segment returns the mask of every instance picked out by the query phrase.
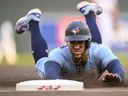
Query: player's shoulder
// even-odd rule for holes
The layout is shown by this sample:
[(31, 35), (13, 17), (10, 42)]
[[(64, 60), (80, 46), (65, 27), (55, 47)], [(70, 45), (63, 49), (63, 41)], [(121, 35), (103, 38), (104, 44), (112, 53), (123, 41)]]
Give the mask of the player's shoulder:
[(103, 45), (95, 42), (91, 42), (90, 48), (99, 48), (103, 46)]
[(91, 42), (91, 45), (89, 50), (93, 52), (97, 52), (96, 53), (100, 50), (110, 50), (108, 47), (103, 44), (100, 44), (95, 42)]
[(55, 48), (50, 51), (50, 54), (57, 53), (65, 53), (69, 51), (69, 47), (66, 45), (62, 45), (62, 46)]
[(100, 44), (95, 42), (91, 42), (91, 44), (90, 48), (109, 48), (103, 44)]

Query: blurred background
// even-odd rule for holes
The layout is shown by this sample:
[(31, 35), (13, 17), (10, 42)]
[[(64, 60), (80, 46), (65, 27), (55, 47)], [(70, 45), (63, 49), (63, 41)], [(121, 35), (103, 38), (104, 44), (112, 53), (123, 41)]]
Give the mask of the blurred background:
[[(39, 8), (42, 12), (42, 16), (41, 20), (40, 27), (42, 34), (48, 43), (49, 50), (56, 47), (64, 44), (65, 43), (63, 39), (64, 35), (64, 31), (66, 26), (70, 21), (78, 19), (80, 20), (84, 20), (83, 16), (77, 11), (76, 6), (78, 2), (82, 1), (84, 0), (0, 0), (0, 64), (3, 66), (7, 65), (11, 68), (10, 65), (34, 65), (33, 58), (31, 54), (30, 36), (29, 32), (25, 32), (24, 34), (19, 35), (15, 34), (15, 24), (18, 19), (26, 14), (30, 10), (34, 8)], [(128, 7), (127, 9), (128, 4), (128, 0), (118, 0), (118, 12), (117, 16), (115, 13), (116, 18), (117, 17), (114, 21), (116, 21), (117, 22), (110, 26), (119, 30), (114, 31), (108, 34), (111, 36), (111, 41), (109, 46), (115, 53), (120, 58), (121, 62), (125, 65), (127, 65), (128, 59)], [(7, 66), (5, 67), (0, 67), (0, 73), (2, 74), (6, 74), (6, 76), (0, 78), (1, 81), (7, 80), (7, 74), (10, 74), (13, 82), (13, 74), (17, 74), (15, 73), (19, 72), (19, 74), (22, 69), (17, 68), (8, 72), (7, 71)], [(106, 4), (106, 8), (110, 8), (111, 3), (110, 4), (103, 1), (107, 1), (112, 2), (114, 0), (102, 0), (102, 2), (105, 6)], [(102, 18), (108, 18), (104, 16), (105, 17), (99, 17), (98, 20), (105, 24), (106, 24), (106, 22), (102, 22)], [(22, 73), (26, 74), (28, 70), (32, 73), (34, 70), (34, 66), (33, 67), (32, 72), (28, 69), (24, 69), (27, 70)], [(96, 0), (92, 0), (92, 2), (96, 2)], [(99, 24), (98, 22), (99, 26), (100, 28), (100, 22)], [(109, 41), (109, 37), (105, 36), (108, 38)], [(13, 73), (12, 74), (9, 72), (13, 72)], [(113, 26), (118, 25), (115, 27)], [(105, 12), (105, 11), (106, 10), (102, 11)], [(25, 78), (24, 75), (23, 78)], [(15, 77), (18, 78), (20, 77)]]
[[(48, 43), (49, 49), (50, 50), (65, 43), (63, 39), (64, 37), (64, 31), (66, 26), (70, 21), (78, 19), (84, 21), (84, 19), (82, 15), (77, 11), (76, 6), (78, 2), (82, 1), (84, 0), (53, 0), (55, 1), (47, 0), (1, 0), (0, 7), (0, 31), (0, 54), (1, 52), (0, 59), (1, 61), (5, 61), (4, 63), (8, 63), (6, 61), (9, 63), (17, 63), (15, 59), (14, 61), (13, 58), (16, 58), (18, 53), (24, 54), (28, 56), (27, 52), (31, 58), (30, 54), (31, 50), (30, 43), (30, 36), (29, 32), (24, 33), (26, 34), (19, 35), (15, 34), (15, 29), (14, 31), (15, 24), (18, 19), (23, 16), (30, 10), (33, 8), (39, 8), (42, 12), (42, 19), (40, 25), (41, 31), (44, 37)], [(111, 6), (116, 6), (118, 13), (114, 14), (116, 18), (114, 22), (112, 15), (110, 20), (114, 23), (112, 24), (108, 24), (113, 27), (116, 25), (116, 31), (110, 32), (110, 27), (107, 31), (104, 26), (99, 29), (105, 29), (100, 31), (102, 31), (106, 30), (107, 35), (102, 32), (102, 38), (108, 38), (106, 41), (108, 40), (109, 45), (108, 45), (112, 50), (116, 52), (123, 51), (128, 52), (128, 27), (127, 29), (128, 23), (128, 8), (127, 10), (128, 1), (126, 0), (89, 0), (87, 1), (95, 2), (99, 3), (100, 6), (106, 6), (106, 10), (105, 8), (102, 13), (105, 13), (107, 8), (108, 10), (112, 10)], [(107, 22), (104, 21), (104, 17), (107, 20), (107, 14), (106, 17), (102, 16), (98, 18), (101, 23), (97, 24), (99, 25), (99, 28), (102, 24), (106, 26)], [(112, 5), (113, 1), (117, 1), (115, 5), (114, 4)], [(25, 57), (26, 56), (21, 56), (20, 59)], [(2, 56), (6, 54), (10, 56)], [(8, 26), (10, 28), (8, 28), (4, 26)], [(7, 34), (11, 34), (8, 37)], [(8, 54), (13, 54), (15, 55), (10, 55)], [(8, 58), (11, 60), (6, 60)], [(5, 40), (3, 39), (8, 39), (9, 40)], [(33, 62), (34, 61), (29, 60)], [(10, 33), (8, 32), (11, 31)], [(111, 36), (111, 41), (110, 39)], [(5, 50), (6, 52), (3, 51)]]

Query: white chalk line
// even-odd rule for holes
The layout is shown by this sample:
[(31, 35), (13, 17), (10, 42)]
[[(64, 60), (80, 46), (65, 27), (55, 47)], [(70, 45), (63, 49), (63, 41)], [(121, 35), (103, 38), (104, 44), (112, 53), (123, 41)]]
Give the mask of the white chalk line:
[[(128, 92), (128, 88), (89, 88), (89, 89), (86, 89), (86, 88), (83, 91), (76, 91), (76, 92), (114, 92), (115, 93), (115, 92)], [(0, 92), (24, 92), (24, 91), (16, 91), (16, 90), (0, 90)], [(58, 92), (62, 92), (62, 91), (58, 91)], [(51, 91), (51, 92), (54, 92), (54, 91)], [(25, 91), (26, 93), (27, 91)], [(29, 93), (30, 91), (28, 91)], [(32, 91), (33, 93), (34, 91)], [(43, 92), (43, 91), (42, 91)], [(46, 91), (45, 92), (46, 92)], [(63, 91), (64, 92), (64, 91)], [(74, 92), (75, 92), (75, 91)]]

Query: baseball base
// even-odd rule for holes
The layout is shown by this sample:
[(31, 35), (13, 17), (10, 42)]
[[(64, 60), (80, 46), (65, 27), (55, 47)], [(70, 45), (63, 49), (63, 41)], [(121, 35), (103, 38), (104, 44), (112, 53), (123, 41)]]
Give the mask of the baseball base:
[(83, 82), (76, 81), (70, 80), (65, 80), (61, 79), (63, 80), (58, 79), (56, 80), (34, 80), (24, 81), (16, 84), (16, 91), (82, 91), (84, 89), (84, 85)]

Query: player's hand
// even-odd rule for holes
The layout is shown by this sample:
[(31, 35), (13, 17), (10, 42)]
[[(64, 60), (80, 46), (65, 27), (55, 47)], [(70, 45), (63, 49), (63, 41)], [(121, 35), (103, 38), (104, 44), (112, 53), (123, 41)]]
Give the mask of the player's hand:
[(103, 77), (103, 81), (108, 84), (111, 85), (117, 85), (121, 83), (121, 80), (119, 75), (118, 74), (108, 73), (104, 75), (106, 76)]

